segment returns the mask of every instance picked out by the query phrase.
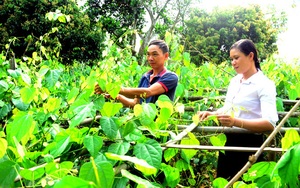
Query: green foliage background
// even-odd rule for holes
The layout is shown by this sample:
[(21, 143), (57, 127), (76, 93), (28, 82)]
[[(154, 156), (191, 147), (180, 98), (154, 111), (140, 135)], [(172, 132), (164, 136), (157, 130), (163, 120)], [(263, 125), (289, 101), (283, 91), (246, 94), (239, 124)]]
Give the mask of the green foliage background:
[[(129, 42), (130, 29), (117, 37), (109, 37), (102, 29), (102, 22), (96, 22), (70, 1), (35, 1), (1, 1), (0, 5), (2, 40), (3, 51), (0, 56), (0, 187), (106, 187), (122, 187), (131, 186), (150, 187), (203, 186), (224, 187), (228, 181), (223, 179), (215, 179), (216, 152), (171, 148), (165, 148), (166, 143), (180, 134), (179, 125), (214, 126), (214, 121), (199, 123), (195, 114), (199, 110), (221, 107), (223, 101), (217, 97), (225, 95), (221, 89), (226, 88), (235, 73), (225, 60), (218, 62), (220, 52), (219, 48), (206, 46), (210, 53), (205, 52), (210, 59), (197, 66), (192, 53), (188, 53), (190, 41), (185, 43), (184, 36), (175, 32), (160, 34), (170, 47), (170, 58), (166, 66), (179, 75), (179, 84), (176, 91), (176, 100), (173, 102), (163, 95), (156, 104), (139, 104), (133, 109), (123, 108), (118, 101), (93, 94), (96, 82), (113, 97), (119, 92), (121, 86), (136, 87), (141, 74), (149, 70), (146, 62), (139, 62), (137, 57), (132, 55), (132, 47)], [(299, 165), (299, 145), (299, 133), (290, 131), (278, 146), (289, 150), (276, 162), (270, 162), (255, 165), (236, 185), (245, 186), (245, 181), (249, 182), (249, 186), (268, 185), (275, 187), (298, 185)], [(275, 51), (270, 51), (262, 65), (263, 72), (276, 83), (278, 96), (277, 105), (279, 111), (287, 111), (291, 107), (282, 105), (284, 99), (296, 100), (300, 95), (299, 63), (289, 64), (271, 55)], [(190, 132), (184, 139), (180, 140), (180, 145), (209, 145), (226, 143), (224, 134), (207, 134)], [(218, 38), (218, 29), (207, 29), (203, 39), (205, 43), (218, 46), (213, 41)], [(285, 126), (294, 127), (299, 125), (299, 116), (290, 119)], [(269, 36), (262, 31), (258, 37), (264, 43), (258, 45), (262, 48)], [(275, 32), (273, 25), (264, 32), (274, 31), (274, 37), (281, 31), (279, 26)], [(240, 32), (245, 32), (246, 23), (241, 17)], [(27, 18), (28, 9), (21, 9), (27, 7), (38, 12)], [(202, 100), (190, 101), (188, 98), (194, 96), (202, 96)], [(13, 26), (24, 32), (15, 37)], [(231, 37), (231, 33), (225, 28), (221, 31)], [(111, 3), (112, 11), (118, 5)], [(250, 9), (251, 14), (260, 9)], [(10, 56), (12, 52), (16, 55), (15, 59)], [(46, 5), (56, 8), (49, 10)], [(255, 27), (254, 35), (260, 28)], [(26, 58), (21, 58), (25, 50)], [(260, 173), (254, 175), (258, 168)], [(200, 42), (194, 39), (195, 45)], [(11, 67), (14, 62), (17, 68)], [(170, 24), (171, 20), (164, 17)], [(190, 32), (191, 38), (195, 32)], [(123, 40), (126, 45), (120, 45)], [(207, 23), (212, 24), (209, 18)]]

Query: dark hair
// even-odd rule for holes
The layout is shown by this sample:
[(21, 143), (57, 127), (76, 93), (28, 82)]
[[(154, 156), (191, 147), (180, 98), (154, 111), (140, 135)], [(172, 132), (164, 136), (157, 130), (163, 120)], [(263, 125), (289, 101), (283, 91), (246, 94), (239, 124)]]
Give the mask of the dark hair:
[(249, 55), (252, 51), (254, 55), (254, 57), (255, 67), (260, 70), (261, 70), (260, 63), (258, 57), (258, 53), (256, 48), (255, 45), (252, 40), (246, 39), (242, 39), (236, 42), (231, 46), (230, 50), (235, 48), (237, 49), (246, 55)]
[(168, 45), (162, 40), (154, 40), (150, 42), (148, 46), (155, 45), (156, 45), (161, 49), (163, 53), (168, 53), (169, 51)]

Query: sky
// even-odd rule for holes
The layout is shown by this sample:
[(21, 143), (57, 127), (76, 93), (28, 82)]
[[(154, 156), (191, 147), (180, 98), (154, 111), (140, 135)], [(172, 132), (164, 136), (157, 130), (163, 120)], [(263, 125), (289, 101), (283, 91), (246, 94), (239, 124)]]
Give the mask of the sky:
[(278, 56), (288, 61), (292, 61), (297, 58), (300, 58), (300, 50), (299, 46), (300, 42), (300, 29), (299, 25), (300, 13), (300, 0), (202, 0), (200, 4), (198, 4), (199, 7), (209, 10), (213, 8), (214, 6), (225, 7), (236, 5), (247, 6), (250, 4), (259, 4), (263, 8), (273, 4), (278, 11), (286, 11), (288, 18), (287, 25), (287, 30), (283, 33), (279, 35), (279, 38), (277, 43), (279, 52)]

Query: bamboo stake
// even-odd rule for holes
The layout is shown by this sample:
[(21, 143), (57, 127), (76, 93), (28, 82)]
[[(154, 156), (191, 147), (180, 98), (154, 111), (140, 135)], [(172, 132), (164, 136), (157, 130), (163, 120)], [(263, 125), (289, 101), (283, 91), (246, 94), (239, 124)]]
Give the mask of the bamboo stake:
[[(164, 147), (161, 148), (165, 149), (170, 148), (185, 149), (189, 149), (206, 150), (216, 150), (233, 151), (250, 152), (255, 152), (259, 150), (261, 148), (257, 147), (241, 147), (223, 146), (216, 146), (198, 145), (183, 145), (173, 144), (169, 144)], [(268, 151), (279, 152), (286, 151), (281, 148), (266, 147), (262, 150), (264, 151)]]
[(249, 160), (241, 170), (231, 179), (225, 187), (226, 188), (228, 188), (234, 184), (241, 176), (242, 175), (254, 164), (263, 151), (263, 150), (270, 142), (280, 130), (281, 128), (290, 117), (293, 112), (297, 110), (297, 109), (300, 105), (300, 100), (298, 100), (298, 101), (288, 113), (281, 121), (277, 127), (276, 125), (276, 127), (265, 141), (260, 148), (254, 155), (250, 156), (249, 155)]
[[(176, 139), (170, 140), (164, 144), (166, 145), (164, 146), (167, 146), (175, 143), (183, 139), (183, 137), (184, 137), (190, 132), (194, 130), (198, 125), (194, 123), (190, 124), (190, 125), (185, 128), (187, 129), (185, 129), (174, 138)], [(168, 148), (166, 147), (162, 149), (164, 150), (163, 151)]]

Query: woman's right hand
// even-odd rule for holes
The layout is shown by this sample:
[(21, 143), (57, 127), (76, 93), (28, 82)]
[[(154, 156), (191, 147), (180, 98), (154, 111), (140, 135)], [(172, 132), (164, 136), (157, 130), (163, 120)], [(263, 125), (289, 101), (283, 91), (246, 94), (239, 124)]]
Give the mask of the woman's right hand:
[(208, 116), (212, 115), (216, 115), (215, 114), (214, 112), (206, 111), (198, 111), (197, 114), (199, 116), (199, 120), (201, 121), (205, 120)]

